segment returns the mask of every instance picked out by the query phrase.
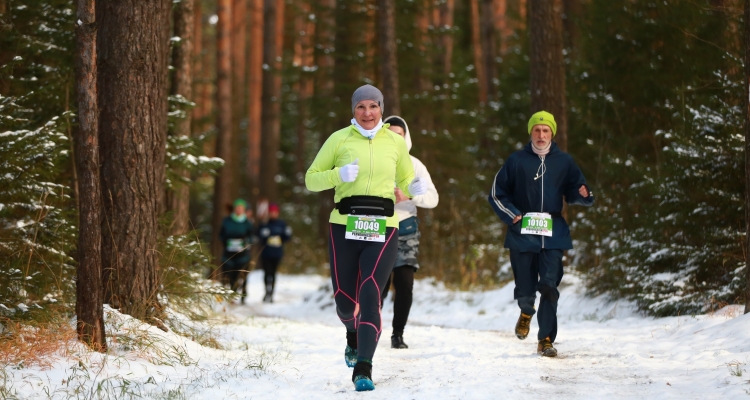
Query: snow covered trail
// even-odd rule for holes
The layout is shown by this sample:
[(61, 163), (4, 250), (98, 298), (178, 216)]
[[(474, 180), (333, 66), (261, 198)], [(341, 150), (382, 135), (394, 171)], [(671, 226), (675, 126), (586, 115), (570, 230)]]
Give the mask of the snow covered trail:
[(628, 303), (609, 303), (603, 298), (587, 298), (581, 294), (582, 285), (573, 274), (565, 276), (559, 310), (558, 358), (550, 359), (536, 355), (535, 319), (528, 340), (520, 341), (512, 333), (519, 310), (512, 299), (512, 285), (491, 291), (474, 293), (450, 291), (430, 279), (415, 282), (415, 301), (404, 338), (411, 348), (400, 350), (390, 349), (392, 303), (388, 297), (384, 311), (385, 328), (374, 361), (373, 378), (377, 390), (359, 394), (352, 389), (351, 370), (344, 365), (345, 332), (334, 311), (329, 279), (321, 276), (279, 275), (275, 304), (263, 304), (262, 273), (254, 272), (250, 277), (248, 305), (220, 305), (225, 321), (217, 323), (185, 321), (201, 339), (200, 330), (210, 331), (222, 349), (210, 348), (172, 332), (165, 333), (110, 310), (107, 314), (107, 329), (117, 342), (106, 356), (87, 351), (77, 344), (74, 352), (57, 356), (48, 368), (19, 366), (0, 371), (0, 397), (41, 398), (295, 399), (519, 399), (523, 398), (590, 399), (672, 398), (677, 399), (750, 399), (750, 384), (747, 365), (750, 360), (750, 315), (741, 315), (741, 307), (731, 305), (711, 315), (653, 319), (638, 315)]
[[(365, 395), (374, 399), (408, 398), (475, 399), (517, 398), (539, 395), (560, 398), (750, 398), (748, 375), (736, 376), (731, 371), (743, 370), (750, 359), (750, 315), (741, 316), (739, 306), (728, 307), (710, 316), (652, 319), (637, 315), (630, 305), (608, 303), (604, 298), (590, 299), (579, 293), (581, 285), (574, 276), (567, 276), (560, 304), (560, 331), (556, 345), (561, 355), (554, 360), (536, 355), (536, 320), (527, 341), (519, 341), (512, 332), (519, 311), (512, 298), (512, 284), (498, 290), (480, 293), (451, 292), (432, 281), (418, 281), (415, 288), (415, 302), (405, 336), (409, 349), (396, 351), (389, 346), (392, 303), (387, 300), (384, 312), (385, 327), (374, 361), (373, 377), (377, 390)], [(247, 316), (241, 336), (255, 342), (285, 342), (290, 355), (288, 365), (276, 371), (282, 379), (274, 393), (279, 398), (293, 398), (304, 392), (304, 398), (362, 398), (352, 390), (351, 371), (343, 364), (344, 330), (336, 317), (327, 277), (281, 276), (276, 304), (257, 303), (261, 290), (260, 275), (253, 275), (250, 282), (251, 300), (247, 306), (232, 307), (231, 313)], [(260, 318), (256, 315), (279, 318)]]

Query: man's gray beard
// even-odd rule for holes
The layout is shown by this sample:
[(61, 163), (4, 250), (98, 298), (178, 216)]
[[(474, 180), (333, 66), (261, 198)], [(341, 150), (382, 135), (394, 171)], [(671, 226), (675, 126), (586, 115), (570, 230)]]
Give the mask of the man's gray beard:
[(551, 144), (551, 139), (548, 143), (546, 147), (542, 148), (537, 147), (534, 143), (534, 140), (532, 140), (531, 143), (533, 147), (539, 151), (544, 151), (550, 148)]

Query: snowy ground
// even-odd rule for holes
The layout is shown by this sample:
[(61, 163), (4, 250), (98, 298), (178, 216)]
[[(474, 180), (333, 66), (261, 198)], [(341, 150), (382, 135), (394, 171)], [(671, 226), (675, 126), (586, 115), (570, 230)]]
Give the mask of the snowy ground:
[(249, 304), (222, 306), (223, 323), (187, 323), (199, 342), (213, 336), (223, 349), (208, 348), (184, 337), (144, 327), (126, 316), (108, 312), (107, 324), (118, 340), (107, 357), (80, 349), (52, 360), (51, 368), (30, 367), (6, 368), (0, 379), (0, 397), (39, 398), (168, 398), (213, 399), (359, 399), (423, 399), (572, 398), (601, 398), (750, 399), (750, 315), (741, 315), (742, 308), (732, 305), (713, 314), (655, 319), (639, 316), (630, 305), (583, 297), (576, 276), (566, 275), (559, 307), (560, 330), (556, 346), (561, 356), (552, 360), (536, 355), (535, 320), (528, 340), (518, 341), (512, 332), (519, 311), (512, 299), (512, 286), (483, 293), (452, 292), (429, 280), (416, 282), (415, 302), (405, 338), (411, 348), (404, 350), (389, 349), (392, 303), (388, 301), (384, 310), (386, 327), (375, 357), (373, 375), (376, 391), (356, 394), (351, 383), (351, 371), (343, 364), (344, 330), (335, 314), (328, 279), (320, 276), (280, 276), (275, 304), (262, 304), (261, 274), (251, 274)]

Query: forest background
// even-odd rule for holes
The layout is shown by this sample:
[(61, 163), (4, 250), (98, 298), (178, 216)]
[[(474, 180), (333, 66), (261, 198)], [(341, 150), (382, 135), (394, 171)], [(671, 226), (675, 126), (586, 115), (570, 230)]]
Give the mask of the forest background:
[[(442, 200), (435, 210), (420, 210), (421, 232), (420, 277), (432, 276), (455, 287), (483, 289), (511, 280), (507, 251), (502, 248), (505, 229), (486, 202), (491, 182), (504, 160), (527, 142), (526, 124), (530, 113), (544, 107), (555, 114), (562, 128), (556, 139), (578, 162), (598, 200), (593, 208), (567, 210), (576, 245), (565, 261), (583, 276), (590, 293), (635, 300), (646, 313), (657, 315), (691, 314), (746, 301), (745, 137), (747, 105), (746, 21), (749, 6), (739, 0), (319, 0), (163, 0), (147, 6), (101, 0), (0, 0), (0, 260), (0, 313), (6, 318), (27, 318), (36, 310), (73, 309), (82, 257), (83, 217), (97, 215), (102, 259), (96, 277), (105, 283), (104, 301), (129, 311), (159, 324), (159, 307), (201, 291), (225, 292), (202, 281), (220, 250), (213, 235), (231, 200), (242, 197), (254, 204), (264, 200), (282, 204), (282, 217), (295, 229), (281, 270), (292, 273), (327, 273), (325, 237), (333, 193), (311, 193), (304, 188), (304, 173), (327, 135), (349, 124), (351, 92), (366, 82), (382, 88), (385, 95), (385, 115), (401, 114), (409, 124), (414, 143), (412, 153), (428, 167)], [(82, 86), (85, 56), (98, 55), (98, 81), (87, 94)], [(96, 179), (75, 163), (76, 153), (87, 151), (84, 139), (98, 140), (99, 155), (88, 153)], [(154, 44), (154, 52), (119, 48), (135, 31), (150, 36), (135, 44)], [(154, 307), (143, 308), (122, 276), (134, 277)], [(87, 124), (81, 105), (92, 99), (99, 120)], [(81, 42), (97, 45), (93, 53), (82, 52)], [(132, 182), (148, 182), (135, 191)]]

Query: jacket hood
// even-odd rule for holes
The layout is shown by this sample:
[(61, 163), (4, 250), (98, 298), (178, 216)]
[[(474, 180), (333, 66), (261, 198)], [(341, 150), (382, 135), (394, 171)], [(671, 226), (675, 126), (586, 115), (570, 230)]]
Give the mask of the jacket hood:
[(410, 151), (412, 147), (412, 141), (408, 125), (404, 119), (402, 117), (394, 115), (395, 116), (390, 116), (384, 119), (384, 123), (390, 123), (391, 120), (397, 119), (403, 123), (405, 127), (405, 137), (404, 137), (407, 147), (408, 150)]

